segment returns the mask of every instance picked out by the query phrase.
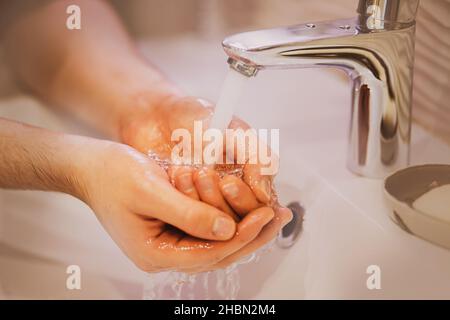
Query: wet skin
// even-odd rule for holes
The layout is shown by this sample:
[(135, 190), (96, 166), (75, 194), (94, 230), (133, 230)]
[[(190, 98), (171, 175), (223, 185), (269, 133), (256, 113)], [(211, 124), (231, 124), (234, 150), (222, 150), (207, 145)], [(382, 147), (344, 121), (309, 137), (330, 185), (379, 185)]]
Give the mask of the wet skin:
[[(189, 166), (170, 166), (167, 173), (172, 185), (186, 196), (194, 200), (199, 200), (216, 208), (228, 214), (238, 223), (236, 235), (230, 240), (225, 242), (211, 242), (193, 238), (159, 221), (154, 221), (154, 228), (158, 230), (148, 244), (159, 248), (167, 256), (171, 254), (181, 255), (187, 252), (191, 253), (198, 251), (198, 256), (206, 256), (206, 252), (222, 251), (218, 258), (205, 261), (194, 267), (185, 267), (181, 270), (189, 272), (205, 271), (224, 267), (240, 259), (261, 247), (273, 239), (284, 224), (290, 221), (292, 215), (289, 209), (281, 207), (278, 203), (272, 203), (272, 184), (273, 177), (260, 175), (260, 165), (244, 165), (242, 179), (231, 175), (220, 178), (218, 173), (212, 167), (207, 167), (195, 169)], [(175, 143), (170, 140), (172, 130), (179, 128), (185, 128), (192, 132), (194, 120), (203, 120), (206, 128), (211, 115), (212, 105), (200, 99), (185, 97), (174, 97), (164, 100), (160, 105), (149, 110), (148, 114), (142, 114), (137, 118), (129, 117), (127, 124), (122, 126), (122, 140), (144, 153), (150, 151), (158, 153), (161, 158), (169, 158), (171, 150)], [(247, 124), (236, 117), (229, 128), (250, 128)], [(224, 248), (230, 246), (230, 251)], [(234, 243), (241, 243), (240, 247)]]
[[(190, 272), (197, 272), (224, 267), (250, 253), (274, 238), (281, 227), (290, 220), (291, 212), (284, 208), (272, 208), (260, 204), (247, 185), (240, 179), (229, 176), (217, 183), (231, 210), (240, 214), (235, 230), (229, 234), (212, 233), (215, 217), (227, 214), (203, 202), (194, 199), (177, 191), (172, 185), (166, 172), (144, 155), (129, 147), (118, 144), (112, 144), (104, 148), (96, 148), (101, 152), (92, 165), (96, 174), (88, 178), (86, 202), (90, 205), (106, 229), (121, 248), (142, 270), (149, 271), (176, 270)], [(243, 193), (238, 198), (225, 190), (231, 185)], [(211, 178), (215, 171), (208, 171), (207, 175)], [(204, 190), (200, 188), (196, 191), (202, 194)], [(225, 241), (220, 241), (216, 239), (230, 239)]]

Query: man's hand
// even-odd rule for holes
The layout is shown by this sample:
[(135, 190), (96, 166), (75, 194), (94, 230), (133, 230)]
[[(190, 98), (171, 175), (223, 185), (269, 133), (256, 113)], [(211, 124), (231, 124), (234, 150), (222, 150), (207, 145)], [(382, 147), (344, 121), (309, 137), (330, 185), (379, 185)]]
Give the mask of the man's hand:
[[(213, 113), (213, 105), (200, 99), (175, 95), (156, 101), (154, 93), (149, 91), (148, 93), (142, 93), (138, 96), (130, 99), (128, 109), (133, 111), (124, 116), (120, 125), (120, 137), (123, 142), (132, 146), (143, 153), (154, 152), (162, 158), (170, 159), (172, 148), (178, 143), (170, 140), (173, 131), (180, 128), (187, 129), (194, 138), (194, 121), (203, 121), (203, 129), (207, 129)], [(171, 170), (172, 181), (179, 182), (178, 189), (194, 198), (198, 198), (225, 211), (229, 211), (219, 190), (214, 174), (204, 173), (201, 169), (200, 174), (195, 170)], [(271, 202), (272, 182), (273, 176), (266, 176), (261, 174), (262, 165), (245, 163), (243, 170), (243, 179), (251, 189), (259, 202), (266, 205)], [(247, 130), (251, 127), (239, 118), (234, 118), (229, 128)], [(231, 147), (224, 144), (224, 153)], [(248, 157), (248, 151), (240, 150)], [(235, 158), (238, 153), (235, 148), (234, 152)], [(272, 161), (278, 161), (274, 155)], [(147, 100), (147, 108), (145, 106)]]
[[(173, 166), (169, 167), (168, 173), (174, 186), (181, 192), (192, 199), (201, 201), (217, 208), (233, 217), (237, 221), (261, 207), (269, 205), (274, 207), (275, 214), (274, 219), (266, 225), (262, 231), (252, 243), (213, 266), (205, 266), (199, 270), (204, 271), (224, 267), (251, 253), (275, 238), (280, 229), (292, 219), (292, 213), (289, 209), (281, 207), (272, 199), (272, 176), (261, 176), (261, 164), (245, 164), (243, 170), (243, 179), (230, 175), (220, 179), (216, 171), (210, 168), (203, 168), (197, 169), (187, 166)], [(145, 154), (150, 152), (158, 154), (161, 158), (170, 159), (171, 151), (176, 142), (171, 141), (171, 130), (183, 128), (188, 130), (193, 135), (193, 123), (197, 120), (202, 120), (206, 129), (212, 114), (212, 106), (206, 102), (195, 98), (184, 98), (176, 96), (166, 98), (155, 104), (155, 100), (150, 92), (148, 99), (143, 92), (136, 100), (136, 105), (130, 105), (128, 109), (137, 111), (128, 114), (121, 123), (120, 137), (124, 142), (133, 146)], [(237, 128), (248, 129), (248, 125), (236, 117), (229, 127), (237, 130)], [(146, 98), (149, 102), (146, 108)], [(279, 160), (274, 157), (274, 161)]]
[(274, 216), (274, 212), (271, 208), (265, 207), (254, 210), (235, 226), (235, 222), (223, 212), (202, 202), (194, 200), (177, 191), (170, 183), (167, 174), (155, 163), (146, 156), (132, 148), (124, 145), (102, 141), (93, 143), (91, 153), (86, 159), (86, 163), (82, 165), (87, 193), (87, 201), (111, 236), (127, 255), (144, 271), (157, 271), (169, 269), (186, 270), (210, 267), (242, 249), (256, 238), (262, 229)]
[(5, 188), (50, 190), (69, 193), (86, 202), (94, 211), (100, 221), (114, 240), (124, 252), (137, 266), (146, 271), (158, 271), (170, 269), (184, 270), (190, 272), (219, 265), (228, 259), (236, 259), (253, 247), (258, 245), (261, 231), (273, 218), (275, 214), (271, 208), (265, 207), (257, 208), (236, 224), (229, 215), (213, 207), (185, 196), (172, 186), (165, 171), (143, 154), (128, 146), (113, 142), (57, 133), (10, 121), (0, 119), (0, 187)]

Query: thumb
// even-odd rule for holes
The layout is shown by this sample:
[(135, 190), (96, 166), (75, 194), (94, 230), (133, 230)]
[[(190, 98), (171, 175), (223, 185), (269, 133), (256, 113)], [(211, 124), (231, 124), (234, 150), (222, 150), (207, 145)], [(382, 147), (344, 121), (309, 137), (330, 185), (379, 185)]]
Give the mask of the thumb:
[(229, 215), (205, 203), (193, 199), (183, 194), (177, 190), (169, 183), (161, 183), (153, 188), (152, 192), (155, 197), (151, 197), (149, 203), (152, 209), (151, 216), (178, 228), (183, 231), (192, 236), (204, 239), (213, 240), (228, 240), (234, 236), (236, 229), (236, 223)]

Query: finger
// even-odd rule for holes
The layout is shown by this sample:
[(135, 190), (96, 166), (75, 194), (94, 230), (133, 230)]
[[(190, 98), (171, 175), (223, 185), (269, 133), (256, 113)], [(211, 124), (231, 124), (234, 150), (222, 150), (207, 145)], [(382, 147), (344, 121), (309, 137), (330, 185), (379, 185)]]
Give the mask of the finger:
[(192, 199), (175, 189), (168, 181), (160, 179), (154, 179), (144, 186), (145, 192), (144, 196), (140, 197), (141, 201), (137, 203), (135, 212), (148, 217), (156, 218), (174, 226), (192, 236), (210, 240), (227, 240), (234, 236), (236, 228), (235, 221), (226, 213), (205, 203)]
[(177, 171), (181, 169), (182, 166), (176, 165), (172, 165), (168, 167), (167, 174), (172, 185), (175, 186), (175, 177), (177, 173)]
[(201, 268), (215, 264), (242, 248), (256, 238), (266, 224), (270, 222), (274, 216), (273, 210), (268, 207), (263, 207), (255, 210), (246, 216), (238, 225), (235, 237), (228, 241), (204, 241), (190, 237), (185, 238), (177, 242), (172, 246), (166, 246), (161, 249), (157, 240), (152, 244), (160, 249), (158, 255), (164, 257), (166, 265), (176, 266), (178, 270)]
[(251, 189), (255, 195), (258, 200), (259, 201), (265, 204), (270, 204), (272, 196), (272, 177), (270, 176), (261, 175), (261, 166), (254, 164), (248, 164), (244, 166), (244, 172), (243, 179)]
[(251, 211), (261, 206), (258, 202), (255, 196), (250, 187), (239, 178), (235, 176), (228, 175), (221, 180), (219, 184), (223, 195), (228, 203), (233, 209), (237, 213), (241, 216), (245, 215)]
[(202, 169), (195, 171), (193, 175), (193, 180), (197, 191), (201, 200), (202, 201), (215, 207), (228, 214), (236, 220), (237, 222), (239, 219), (225, 200), (220, 189), (219, 182), (219, 178), (216, 171), (210, 168), (202, 168)]
[(205, 268), (198, 268), (190, 270), (185, 270), (188, 272), (205, 272), (224, 268), (232, 264), (237, 262), (243, 258), (256, 251), (274, 239), (282, 228), (288, 223), (292, 220), (292, 213), (290, 209), (284, 207), (280, 207), (275, 210), (275, 215), (271, 222), (266, 225), (255, 239), (250, 243), (241, 249), (230, 255), (225, 258), (213, 266), (209, 266)]
[(256, 251), (274, 239), (282, 228), (288, 223), (292, 220), (292, 213), (290, 209), (284, 207), (276, 209), (274, 218), (270, 223), (266, 225), (257, 237), (250, 243), (244, 247), (240, 250), (229, 256), (224, 259), (217, 264), (217, 268), (223, 268), (242, 259), (243, 258)]
[[(272, 188), (272, 180), (278, 170), (279, 164), (278, 158), (268, 145), (264, 144), (260, 144), (256, 132), (248, 132), (253, 139), (245, 139), (245, 145), (240, 146), (237, 144), (226, 146), (227, 153), (233, 148), (234, 161), (244, 161), (245, 166), (243, 179), (248, 184), (258, 200), (259, 201), (265, 204), (271, 204)], [(250, 129), (249, 125), (240, 119), (235, 117), (228, 128), (233, 129), (241, 129), (246, 130)], [(265, 154), (265, 158), (260, 158), (260, 156)], [(265, 150), (260, 150), (262, 148)]]
[(193, 199), (199, 200), (199, 196), (196, 190), (193, 180), (193, 175), (192, 177), (193, 170), (191, 167), (185, 166), (180, 166), (176, 167), (170, 167), (168, 173), (171, 180), (177, 189), (178, 190)]

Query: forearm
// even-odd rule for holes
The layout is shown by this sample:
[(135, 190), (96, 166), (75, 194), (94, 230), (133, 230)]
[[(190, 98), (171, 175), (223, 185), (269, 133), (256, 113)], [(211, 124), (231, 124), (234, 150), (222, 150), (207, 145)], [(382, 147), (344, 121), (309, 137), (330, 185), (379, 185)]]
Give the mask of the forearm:
[[(18, 78), (37, 95), (56, 107), (60, 107), (73, 114), (112, 137), (117, 137), (121, 121), (129, 114), (136, 114), (136, 110), (130, 111), (130, 107), (139, 109), (141, 104), (147, 107), (176, 92), (175, 88), (155, 69), (141, 57), (112, 9), (103, 1), (80, 0), (76, 1), (49, 1), (26, 12), (17, 19), (8, 27), (5, 35), (7, 54), (10, 64)], [(67, 30), (65, 8), (70, 4), (78, 4), (81, 9), (82, 25), (81, 30)], [(142, 91), (146, 93), (143, 102), (141, 98)]]
[(86, 140), (94, 140), (87, 138), (57, 133), (0, 118), (0, 188), (26, 189), (56, 191), (70, 194), (84, 200), (85, 194), (83, 187), (83, 178), (80, 166), (86, 162), (82, 151), (89, 144)]

